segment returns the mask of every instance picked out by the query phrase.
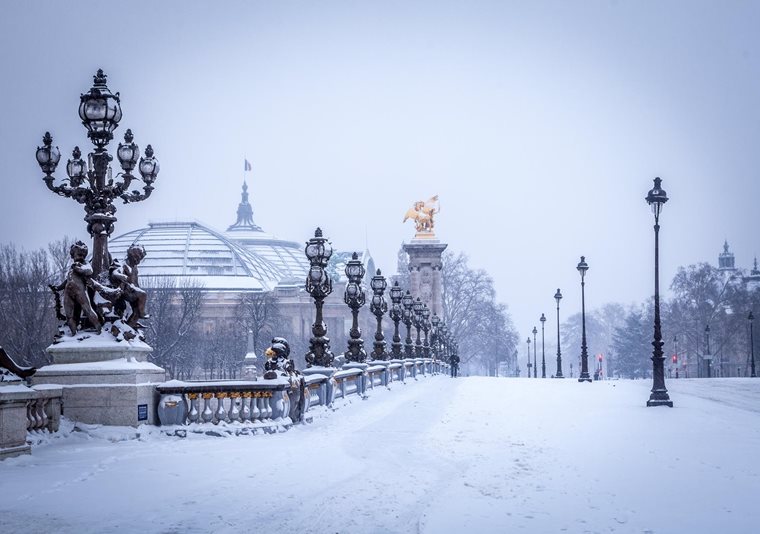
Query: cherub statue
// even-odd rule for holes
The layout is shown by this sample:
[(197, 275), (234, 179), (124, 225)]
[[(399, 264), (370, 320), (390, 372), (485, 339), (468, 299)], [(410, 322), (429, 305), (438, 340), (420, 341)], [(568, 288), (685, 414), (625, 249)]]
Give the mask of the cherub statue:
[(438, 194), (424, 202), (420, 201), (415, 202), (412, 208), (407, 211), (402, 222), (406, 222), (408, 219), (412, 219), (415, 223), (417, 234), (434, 234), (434, 215), (438, 213), (440, 209), (438, 202)]
[(126, 309), (126, 303), (129, 303), (132, 311), (126, 322), (132, 329), (140, 327), (139, 319), (149, 317), (145, 312), (147, 293), (139, 287), (138, 272), (138, 265), (146, 255), (144, 247), (134, 244), (127, 249), (127, 256), (124, 266), (119, 265), (118, 261), (114, 261), (110, 268), (110, 280), (113, 286), (121, 290), (120, 298), (114, 302), (114, 311), (122, 317)]
[(76, 335), (81, 314), (83, 310), (90, 323), (96, 330), (99, 335), (101, 331), (101, 323), (92, 305), (87, 289), (90, 280), (93, 274), (92, 266), (86, 260), (88, 253), (88, 246), (81, 241), (77, 241), (70, 247), (70, 255), (72, 259), (72, 263), (63, 286), (64, 297), (63, 302), (64, 314), (72, 336)]

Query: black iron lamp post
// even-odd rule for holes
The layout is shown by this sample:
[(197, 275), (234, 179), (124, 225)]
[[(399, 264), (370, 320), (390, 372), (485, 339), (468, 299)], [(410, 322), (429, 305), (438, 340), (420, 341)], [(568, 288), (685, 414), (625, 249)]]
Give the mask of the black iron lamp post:
[(324, 237), (321, 229), (317, 228), (313, 237), (306, 244), (305, 253), (310, 263), (310, 267), (306, 282), (306, 290), (314, 300), (316, 309), (316, 317), (312, 327), (312, 336), (310, 340), (310, 349), (305, 358), (308, 367), (331, 367), (335, 356), (330, 350), (326, 324), (323, 319), (323, 306), (325, 298), (332, 293), (332, 281), (325, 269), (333, 252), (331, 244)]
[(578, 381), (582, 382), (586, 381), (590, 383), (591, 381), (588, 368), (588, 359), (586, 335), (585, 308), (585, 275), (589, 268), (589, 267), (585, 260), (585, 256), (581, 256), (580, 261), (577, 266), (577, 269), (581, 276), (582, 300), (582, 334), (581, 357), (581, 372)]
[(422, 317), (421, 325), (424, 333), (423, 348), (423, 354), (424, 358), (430, 358), (430, 350), (431, 348), (429, 340), (429, 335), (431, 326), (430, 317), (430, 311), (426, 304), (423, 304), (423, 308), (421, 313)]
[[(147, 145), (144, 156), (140, 157), (139, 148), (134, 142), (131, 130), (127, 129), (124, 136), (124, 143), (120, 143), (116, 152), (122, 171), (120, 181), (115, 181), (112, 176), (111, 162), (113, 158), (106, 149), (122, 117), (119, 93), (112, 93), (106, 84), (106, 76), (100, 68), (94, 78), (94, 83), (90, 90), (80, 96), (79, 115), (95, 148), (87, 157), (87, 163), (83, 160), (79, 147), (75, 147), (66, 167), (69, 179), (54, 187), (54, 173), (61, 156), (58, 146), (52, 146), (53, 140), (49, 132), (44, 134), (42, 147), (37, 148), (36, 159), (45, 176), (44, 181), (49, 190), (61, 196), (71, 198), (84, 205), (88, 232), (93, 239), (92, 260), (93, 278), (109, 268), (108, 237), (112, 234), (116, 220), (114, 200), (120, 197), (125, 204), (145, 200), (150, 196), (159, 170), (159, 163), (155, 158), (151, 145)], [(144, 185), (142, 192), (129, 190), (131, 183), (136, 177), (131, 173), (137, 167)]]
[(423, 358), (423, 344), (421, 339), (422, 321), (423, 304), (419, 296), (413, 303), (413, 322), (416, 332), (414, 358)]
[(667, 406), (672, 407), (673, 403), (670, 399), (665, 385), (663, 348), (664, 343), (662, 339), (660, 317), (659, 282), (659, 216), (663, 206), (668, 200), (666, 193), (661, 187), (661, 180), (658, 176), (654, 181), (654, 187), (648, 193), (646, 200), (652, 209), (655, 219), (654, 229), (655, 237), (655, 268), (654, 325), (653, 354), (652, 358), (653, 366), (653, 385), (647, 406)]
[(372, 279), (370, 283), (373, 293), (370, 305), (370, 311), (376, 317), (377, 325), (373, 347), (372, 360), (388, 360), (388, 354), (386, 351), (386, 344), (382, 328), (382, 319), (384, 314), (389, 310), (384, 295), (387, 286), (387, 282), (380, 269), (377, 269), (376, 274)]
[(531, 359), (530, 348), (531, 340), (529, 336), (527, 339), (527, 377), (530, 378), (531, 376), (531, 369), (533, 365), (532, 366)]
[(390, 291), (391, 305), (390, 312), (389, 314), (394, 323), (394, 332), (391, 351), (393, 359), (400, 359), (402, 356), (402, 345), (399, 333), (399, 323), (403, 316), (403, 311), (402, 302), (403, 294), (402, 290), (399, 286), (398, 281), (395, 281)]
[(541, 314), (540, 320), (542, 327), (541, 331), (542, 335), (542, 378), (546, 378), (546, 374), (545, 351), (545, 325), (546, 319), (544, 313)]
[(754, 317), (752, 311), (750, 311), (748, 317), (750, 336), (750, 342), (751, 364), (751, 377), (757, 377), (756, 373), (754, 353), (753, 325)]
[(432, 356), (434, 360), (439, 360), (439, 330), (441, 323), (440, 319), (435, 312), (431, 319), (431, 342)]
[(709, 323), (705, 328), (705, 343), (706, 351), (703, 357), (707, 362), (707, 378), (711, 378), (711, 366), (712, 356), (710, 346), (710, 328)]
[(535, 325), (532, 331), (533, 337), (533, 377), (537, 379), (537, 343), (536, 341), (537, 329)]
[(345, 271), (348, 281), (344, 294), (344, 301), (351, 310), (352, 316), (352, 326), (349, 333), (348, 349), (344, 354), (346, 361), (352, 363), (364, 363), (366, 359), (366, 353), (361, 335), (361, 330), (358, 323), (358, 316), (359, 310), (365, 303), (365, 293), (361, 285), (361, 282), (365, 274), (365, 269), (362, 263), (358, 258), (358, 254), (354, 252), (351, 259), (346, 264)]
[(557, 306), (557, 371), (554, 378), (564, 378), (562, 371), (562, 364), (560, 342), (560, 316), (559, 312), (562, 295), (559, 288), (558, 289), (554, 296)]
[(405, 352), (405, 356), (408, 360), (414, 357), (414, 347), (411, 332), (414, 315), (413, 307), (414, 303), (414, 300), (408, 289), (402, 300), (403, 310), (403, 321), (406, 327)]
[(442, 357), (443, 360), (449, 363), (448, 338), (449, 335), (448, 328), (445, 322), (442, 322), (440, 332), (440, 342)]

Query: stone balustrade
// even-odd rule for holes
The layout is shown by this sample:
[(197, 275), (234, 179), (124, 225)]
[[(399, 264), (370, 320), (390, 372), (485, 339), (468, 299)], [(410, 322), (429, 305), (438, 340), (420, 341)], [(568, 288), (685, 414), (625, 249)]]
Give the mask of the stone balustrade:
[(59, 428), (62, 406), (62, 390), (61, 386), (45, 385), (39, 385), (31, 388), (19, 381), (11, 385), (0, 385), (0, 459), (30, 453), (30, 447), (27, 441), (28, 433), (57, 432)]
[[(407, 360), (374, 361), (366, 365), (354, 366), (342, 369), (326, 368), (324, 374), (318, 372), (290, 379), (285, 377), (270, 380), (240, 381), (234, 380), (202, 382), (169, 381), (156, 386), (160, 397), (157, 413), (162, 425), (195, 425), (229, 423), (259, 426), (287, 426), (305, 420), (305, 415), (312, 406), (332, 406), (336, 399), (346, 399), (352, 395), (367, 399), (367, 390), (377, 387), (388, 387), (393, 381), (404, 383), (408, 377), (421, 377), (444, 373), (448, 374), (448, 364), (430, 359)], [(302, 390), (304, 395), (303, 410), (299, 412), (296, 405)]]

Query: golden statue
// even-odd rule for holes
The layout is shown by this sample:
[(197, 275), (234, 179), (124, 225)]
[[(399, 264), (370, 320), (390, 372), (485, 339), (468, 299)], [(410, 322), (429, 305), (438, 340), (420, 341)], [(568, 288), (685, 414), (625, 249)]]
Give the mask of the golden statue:
[(429, 239), (435, 237), (434, 230), (434, 215), (440, 211), (438, 199), (438, 194), (425, 201), (417, 201), (406, 213), (403, 220), (405, 223), (409, 218), (415, 222), (416, 230), (415, 238), (425, 238)]

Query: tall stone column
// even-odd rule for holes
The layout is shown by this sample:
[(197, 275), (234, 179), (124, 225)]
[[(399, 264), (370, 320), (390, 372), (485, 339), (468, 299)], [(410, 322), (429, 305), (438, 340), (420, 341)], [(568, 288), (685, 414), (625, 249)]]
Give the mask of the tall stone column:
[(447, 247), (445, 243), (430, 238), (422, 239), (415, 238), (408, 244), (404, 244), (403, 248), (409, 257), (410, 281), (410, 290), (414, 298), (418, 297), (430, 308), (431, 312), (443, 318), (442, 254)]

